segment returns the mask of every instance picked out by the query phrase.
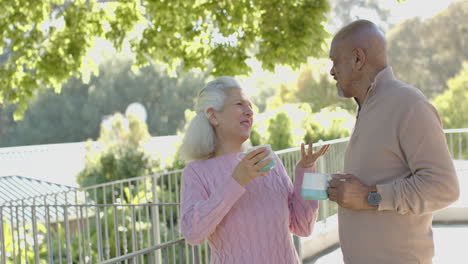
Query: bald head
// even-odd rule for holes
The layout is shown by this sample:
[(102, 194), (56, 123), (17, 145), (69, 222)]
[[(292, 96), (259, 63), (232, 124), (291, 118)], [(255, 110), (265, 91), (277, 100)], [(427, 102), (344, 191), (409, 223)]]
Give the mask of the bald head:
[(369, 88), (374, 81), (377, 74), (387, 66), (386, 51), (386, 41), (384, 35), (375, 24), (366, 20), (358, 20), (344, 27), (337, 33), (332, 42), (330, 52), (330, 57), (333, 63), (330, 73), (336, 81), (338, 90), (340, 96), (356, 98), (358, 102), (363, 102)]
[(335, 36), (332, 42), (332, 46), (336, 48), (342, 48), (351, 51), (358, 48), (362, 49), (365, 53), (368, 66), (373, 67), (380, 68), (386, 67), (387, 63), (386, 52), (386, 40), (384, 35), (374, 23), (366, 20), (357, 20), (342, 28)]

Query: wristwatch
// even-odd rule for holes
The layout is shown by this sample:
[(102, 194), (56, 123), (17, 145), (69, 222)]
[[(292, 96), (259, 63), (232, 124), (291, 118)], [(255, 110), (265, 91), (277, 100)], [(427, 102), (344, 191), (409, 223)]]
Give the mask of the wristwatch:
[(378, 193), (376, 188), (374, 187), (373, 189), (372, 187), (369, 193), (367, 198), (368, 200), (369, 205), (376, 207), (379, 206), (380, 203), (382, 198), (381, 199), (381, 195)]

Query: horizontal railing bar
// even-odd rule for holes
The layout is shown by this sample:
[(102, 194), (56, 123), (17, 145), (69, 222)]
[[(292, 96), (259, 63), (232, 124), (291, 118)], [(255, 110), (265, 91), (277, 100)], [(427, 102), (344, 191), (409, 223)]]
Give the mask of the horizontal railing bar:
[[(322, 141), (314, 142), (314, 147), (317, 147), (329, 144), (331, 145), (333, 144), (344, 143), (348, 141), (349, 141), (349, 137), (345, 137), (347, 138), (333, 139), (335, 140)], [(283, 150), (275, 151), (276, 154), (282, 154), (290, 152), (292, 152), (300, 150), (300, 147), (295, 147), (286, 149)]]
[(51, 196), (60, 195), (65, 195), (69, 193), (78, 192), (84, 192), (90, 190), (96, 189), (97, 188), (111, 186), (117, 184), (126, 183), (150, 177), (159, 177), (166, 176), (183, 172), (182, 168), (181, 170), (177, 170), (166, 172), (161, 172), (153, 174), (146, 175), (125, 179), (94, 185), (86, 187), (79, 188), (67, 190), (66, 191), (54, 192), (24, 198), (8, 201), (8, 203), (20, 202), (24, 200), (28, 200), (30, 199), (32, 200)]
[[(99, 257), (91, 261), (105, 261), (99, 263), (122, 263), (134, 260), (138, 262), (147, 257), (154, 263), (158, 263), (164, 252), (166, 257), (172, 257), (176, 255), (177, 248), (186, 250), (187, 243), (178, 230), (181, 220), (177, 210), (181, 205), (179, 201), (180, 181), (183, 170), (162, 172), (80, 188), (18, 199), (0, 205), (0, 220), (11, 219), (11, 233), (17, 232), (18, 239), (13, 240), (13, 248), (18, 248), (15, 257), (21, 252), (19, 228), (27, 226), (24, 222), (33, 225), (31, 238), (34, 243), (27, 244), (29, 252), (36, 253), (38, 240), (34, 240), (36, 235), (39, 239), (37, 223), (44, 222), (52, 227), (57, 234), (49, 233), (51, 228), (47, 228), (48, 236), (55, 236), (51, 240), (57, 239), (62, 246), (58, 248), (59, 252), (58, 256), (53, 252), (47, 252), (54, 258), (62, 259), (61, 250), (65, 250), (66, 239), (78, 240), (80, 247), (76, 248), (71, 247), (71, 251), (84, 255), (97, 249)], [(333, 140), (314, 142), (314, 147), (318, 147), (328, 144), (336, 144), (329, 159), (321, 159), (317, 169), (335, 171), (341, 166), (343, 153), (349, 138), (342, 138)], [(468, 140), (468, 128), (444, 130), (450, 150), (457, 153), (466, 148)], [(285, 163), (288, 170), (300, 156), (300, 147), (275, 151)], [(326, 217), (336, 213), (336, 206), (324, 201), (319, 216), (326, 222)], [(103, 249), (93, 247), (94, 239), (86, 238), (81, 230), (96, 232), (102, 237), (102, 241), (98, 243)], [(116, 254), (111, 253), (113, 240), (108, 237), (116, 236), (117, 245), (123, 245)], [(0, 233), (0, 254), (5, 243), (5, 237)], [(144, 214), (146, 209), (146, 216), (137, 216), (133, 211), (130, 217), (129, 208)], [(65, 227), (70, 229), (64, 238), (59, 232)], [(96, 204), (98, 193), (103, 199), (103, 204)], [(90, 225), (88, 221), (95, 221), (97, 231), (93, 231), (94, 226)], [(86, 217), (77, 213), (81, 210), (86, 210)], [(126, 236), (129, 232), (134, 232), (131, 240)], [(208, 260), (209, 252), (204, 257), (203, 263)], [(131, 249), (127, 246), (131, 242)], [(290, 174), (293, 180), (294, 173)], [(184, 257), (179, 259), (184, 262)], [(143, 203), (149, 201), (155, 203)], [(197, 251), (198, 255), (203, 251)]]
[(468, 128), (459, 128), (457, 129), (446, 129), (442, 130), (445, 131), (443, 132), (447, 134), (456, 133), (468, 133)]
[(153, 247), (133, 252), (134, 253), (127, 254), (98, 263), (101, 264), (109, 264), (119, 262), (133, 258), (139, 256), (164, 248), (166, 248), (175, 244), (178, 244), (184, 241), (184, 237), (179, 239), (163, 243)]
[[(10, 201), (6, 203), (16, 203), (22, 201), (31, 199), (32, 200), (45, 197), (57, 195), (65, 195), (69, 193), (78, 192), (84, 192), (89, 190), (93, 190), (98, 188), (112, 186), (118, 184), (127, 183), (140, 180), (145, 179), (149, 177), (154, 177), (158, 178), (164, 176), (169, 176), (173, 174), (179, 174), (183, 172), (182, 168), (181, 170), (178, 170), (166, 172), (159, 172), (154, 174), (146, 175), (115, 181), (104, 183), (99, 184), (91, 186), (85, 187), (69, 190), (58, 192), (54, 192), (41, 195), (28, 197)], [(319, 141), (314, 143), (315, 146), (320, 146), (328, 144), (334, 144), (347, 142), (349, 140), (349, 136), (345, 138), (343, 138), (325, 141)], [(468, 128), (459, 128), (457, 129), (445, 129), (444, 132), (445, 134), (464, 133), (468, 133)], [(277, 151), (274, 151), (278, 154), (282, 154), (296, 151), (300, 150), (300, 147), (291, 148)]]
[(153, 174), (141, 176), (115, 181), (99, 184), (81, 188), (77, 189), (79, 191), (84, 191), (101, 187), (119, 184), (121, 183), (125, 183), (133, 181), (136, 181), (144, 178), (153, 177), (157, 176), (158, 177), (175, 174), (177, 173), (181, 173), (183, 172), (182, 168), (181, 170), (178, 170), (166, 172), (161, 172)]
[(37, 207), (126, 207), (147, 206), (178, 206), (181, 204), (179, 203), (146, 203), (142, 204), (70, 204), (62, 205), (64, 204), (56, 205), (58, 204), (52, 205), (0, 205), (0, 208), (13, 208), (20, 207), (18, 208), (32, 207), (30, 208)]

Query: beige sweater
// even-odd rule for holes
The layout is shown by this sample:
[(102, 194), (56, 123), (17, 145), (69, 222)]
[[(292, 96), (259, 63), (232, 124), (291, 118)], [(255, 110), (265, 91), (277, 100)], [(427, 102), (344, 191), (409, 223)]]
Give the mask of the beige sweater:
[(436, 110), (419, 90), (395, 79), (391, 70), (388, 66), (378, 74), (359, 112), (355, 127), (345, 154), (344, 172), (355, 175), (367, 185), (377, 185), (378, 192), (383, 198), (377, 211), (356, 211), (339, 208), (339, 225), (340, 241), (345, 263), (350, 264), (396, 264), (417, 263), (422, 264), (431, 263), (434, 255), (434, 247), (432, 235), (432, 212), (445, 207), (459, 198), (459, 186), (452, 159), (448, 150), (440, 119)]

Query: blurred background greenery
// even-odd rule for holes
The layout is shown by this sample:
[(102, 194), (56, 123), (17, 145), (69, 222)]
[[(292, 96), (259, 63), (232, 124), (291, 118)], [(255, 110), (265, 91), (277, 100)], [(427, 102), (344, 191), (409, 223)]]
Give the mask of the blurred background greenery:
[[(199, 1), (193, 3), (193, 16), (187, 17), (172, 26), (168, 23), (187, 14), (180, 11), (192, 2), (186, 1), (163, 5), (144, 1), (145, 6), (130, 1), (125, 3), (116, 1), (86, 7), (94, 11), (86, 15), (80, 13), (88, 1), (78, 1), (60, 9), (51, 9), (55, 19), (64, 15), (64, 29), (50, 25), (47, 31), (50, 42), (42, 55), (34, 52), (36, 40), (42, 38), (16, 34), (13, 29), (39, 34), (34, 27), (26, 27), (38, 18), (25, 18), (21, 13), (35, 15), (48, 10), (46, 5), (54, 2), (48, 1), (11, 11), (19, 1), (8, 1), (9, 17), (19, 23), (15, 28), (2, 30), (4, 36), (14, 36), (16, 41), (4, 44), (4, 52), (0, 57), (2, 79), (0, 113), (0, 147), (4, 147), (86, 141), (98, 141), (105, 145), (105, 150), (89, 150), (85, 168), (78, 180), (82, 186), (164, 170), (181, 168), (185, 165), (174, 156), (165, 167), (140, 147), (149, 136), (183, 135), (185, 126), (193, 115), (190, 110), (193, 106), (196, 93), (207, 81), (221, 74), (235, 74), (249, 94), (255, 105), (256, 115), (251, 140), (252, 145), (270, 143), (275, 150), (297, 146), (308, 139), (327, 140), (349, 136), (354, 123), (356, 106), (353, 100), (338, 99), (335, 85), (329, 74), (330, 64), (327, 54), (330, 38), (337, 28), (357, 18), (372, 18), (387, 33), (390, 64), (398, 78), (420, 89), (433, 103), (439, 111), (445, 128), (461, 128), (467, 125), (468, 73), (468, 1), (457, 1), (433, 16), (423, 19), (415, 17), (395, 24), (393, 14), (376, 0), (366, 0), (300, 1), (313, 15), (299, 13), (293, 17), (291, 12), (296, 11), (294, 4), (283, 4), (280, 11), (290, 18), (263, 19), (263, 14), (280, 12), (265, 1), (257, 0), (254, 7), (228, 1), (219, 2)], [(141, 103), (147, 111), (146, 122), (124, 116), (126, 108), (133, 102)], [(202, 46), (189, 32), (220, 34), (218, 43)], [(75, 34), (55, 43), (54, 30), (58, 30), (60, 34)], [(214, 16), (197, 22), (195, 28), (185, 28), (208, 12)], [(24, 69), (11, 71), (12, 64), (25, 63)], [(61, 61), (69, 51), (77, 61)], [(46, 57), (53, 55), (55, 59), (33, 60), (34, 55)], [(206, 25), (217, 25), (217, 30), (202, 28)], [(104, 128), (105, 120), (111, 120), (113, 125)], [(156, 9), (162, 17), (149, 16)], [(217, 14), (216, 10), (226, 10), (224, 15)], [(252, 17), (243, 16), (247, 11), (252, 12)], [(118, 169), (119, 163), (129, 165)], [(239, 39), (229, 39), (232, 33)], [(108, 21), (101, 25), (99, 19)], [(84, 18), (87, 22), (79, 25)], [(26, 85), (18, 90), (20, 84)]]

